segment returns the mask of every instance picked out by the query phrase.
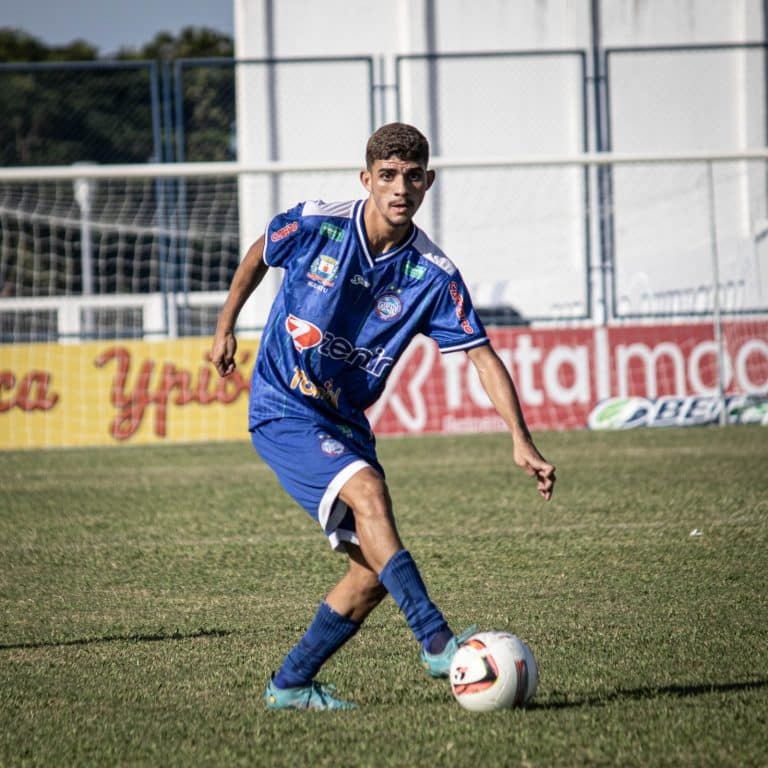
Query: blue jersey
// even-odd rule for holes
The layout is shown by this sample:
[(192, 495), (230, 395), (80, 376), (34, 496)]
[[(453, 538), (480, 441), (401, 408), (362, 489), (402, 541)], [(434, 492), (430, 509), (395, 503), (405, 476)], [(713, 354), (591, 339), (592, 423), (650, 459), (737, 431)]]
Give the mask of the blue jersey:
[(374, 256), (370, 251), (363, 222), (364, 200), (334, 203), (307, 201), (272, 219), (265, 233), (264, 261), (270, 266), (286, 270), (264, 330), (252, 380), (249, 413), (249, 428), (279, 417), (307, 418), (324, 423), (345, 424), (371, 432), (364, 411), (380, 397), (389, 373), (414, 336), (421, 333), (435, 340), (442, 353), (467, 349), (488, 343), (484, 327), (475, 313), (460, 273), (443, 253), (415, 224), (406, 240), (390, 252)]

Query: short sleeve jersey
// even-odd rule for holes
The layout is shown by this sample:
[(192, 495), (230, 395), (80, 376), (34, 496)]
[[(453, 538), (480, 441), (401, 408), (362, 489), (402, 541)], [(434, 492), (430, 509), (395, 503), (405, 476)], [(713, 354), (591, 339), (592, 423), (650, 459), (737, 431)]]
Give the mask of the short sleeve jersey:
[(406, 240), (390, 252), (371, 255), (363, 223), (364, 200), (334, 203), (307, 201), (273, 218), (265, 233), (264, 261), (270, 266), (286, 270), (265, 327), (252, 379), (249, 413), (249, 428), (275, 418), (294, 416), (370, 429), (364, 411), (380, 397), (389, 373), (414, 336), (420, 333), (433, 338), (442, 353), (469, 349), (489, 342), (484, 327), (474, 310), (461, 274), (438, 247), (415, 224)]

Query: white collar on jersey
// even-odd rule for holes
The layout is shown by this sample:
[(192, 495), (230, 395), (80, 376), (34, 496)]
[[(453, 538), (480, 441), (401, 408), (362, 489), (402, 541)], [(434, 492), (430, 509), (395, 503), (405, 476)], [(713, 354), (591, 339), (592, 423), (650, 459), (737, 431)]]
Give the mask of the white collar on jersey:
[(363, 219), (363, 213), (366, 200), (360, 200), (355, 211), (354, 215), (358, 238), (369, 266), (373, 267), (377, 264), (392, 258), (397, 255), (412, 244), (416, 238), (419, 230), (415, 224), (411, 223), (411, 231), (404, 241), (394, 249), (379, 255), (374, 258), (371, 254)]

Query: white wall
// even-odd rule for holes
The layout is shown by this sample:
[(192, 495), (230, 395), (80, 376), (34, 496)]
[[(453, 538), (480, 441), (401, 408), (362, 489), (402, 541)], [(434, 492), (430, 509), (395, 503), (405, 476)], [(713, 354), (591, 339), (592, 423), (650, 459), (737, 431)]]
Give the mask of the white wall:
[[(367, 73), (363, 64), (280, 65), (274, 80), (277, 106), (276, 144), (270, 140), (268, 70), (264, 65), (238, 66), (238, 158), (245, 162), (268, 160), (273, 155), (288, 161), (336, 160), (362, 163), (364, 143), (373, 126), (399, 117), (424, 129), (440, 156), (580, 153), (584, 149), (582, 73), (578, 56), (442, 59), (434, 82), (425, 61), (402, 61), (399, 100), (394, 90), (398, 54), (438, 53), (580, 49), (587, 51), (587, 74), (591, 74), (592, 17), (589, 0), (434, 0), (434, 27), (427, 27), (428, 0), (396, 0), (388, 4), (370, 0), (273, 0), (273, 37), (266, 35), (268, 0), (235, 0), (235, 46), (237, 59), (364, 55), (373, 57), (376, 89), (372, 127), (368, 98)], [(478, 303), (511, 303), (530, 316), (551, 314), (565, 307), (583, 313), (587, 279), (583, 173), (571, 169), (488, 172), (443, 171), (418, 221), (460, 266)], [(695, 55), (661, 53), (612, 56), (610, 60), (611, 141), (613, 149), (620, 152), (753, 147), (765, 144), (764, 89), (761, 52), (714, 51)], [(624, 309), (638, 309), (642, 295), (670, 287), (685, 288), (709, 279), (708, 219), (700, 167), (615, 171), (614, 186), (617, 293)], [(762, 41), (762, 0), (601, 0), (600, 36), (604, 47)], [(755, 249), (744, 250), (756, 220), (765, 218), (765, 179), (761, 167), (723, 169), (720, 173), (718, 227), (733, 247), (724, 246), (732, 274), (753, 274)], [(364, 194), (355, 174), (284, 176), (276, 188), (263, 180), (244, 183), (241, 192), (242, 239), (245, 244), (257, 236), (272, 213), (307, 197), (348, 198)], [(591, 230), (593, 265), (599, 257), (595, 229)], [(588, 148), (595, 148), (595, 127), (589, 122)], [(591, 122), (593, 93), (590, 85), (586, 112)]]

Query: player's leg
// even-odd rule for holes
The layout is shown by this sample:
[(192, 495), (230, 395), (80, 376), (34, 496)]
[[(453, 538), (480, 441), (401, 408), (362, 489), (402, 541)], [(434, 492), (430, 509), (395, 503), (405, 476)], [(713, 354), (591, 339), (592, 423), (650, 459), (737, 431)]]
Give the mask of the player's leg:
[(288, 654), (267, 688), (266, 697), (267, 705), (272, 708), (301, 707), (326, 709), (348, 708), (354, 705), (335, 697), (332, 691), (313, 681), (322, 665), (355, 634), (366, 617), (386, 597), (386, 590), (379, 581), (378, 577), (365, 560), (358, 546), (348, 543), (349, 566), (346, 574), (329, 593), (320, 605), (314, 618), (304, 635)]
[(385, 481), (381, 474), (370, 466), (360, 470), (347, 480), (338, 497), (353, 511), (356, 532), (364, 558), (377, 573), (380, 581), (391, 595), (403, 613), (415, 637), (422, 647), (422, 662), (428, 673), (434, 676), (446, 676), (451, 658), (461, 640), (454, 637), (443, 615), (430, 598), (417, 566), (409, 552), (404, 548), (396, 528), (391, 501)]
[(381, 583), (375, 570), (368, 564), (359, 547), (348, 542), (346, 548), (349, 558), (349, 567), (346, 574), (333, 588), (326, 597), (326, 601), (333, 610), (360, 625), (370, 613), (387, 595), (386, 589)]
[(396, 528), (391, 501), (386, 483), (382, 475), (371, 466), (362, 468), (349, 478), (340, 490), (339, 497), (353, 513), (356, 533), (363, 556), (372, 569), (377, 573), (381, 572), (392, 557), (404, 548)]

